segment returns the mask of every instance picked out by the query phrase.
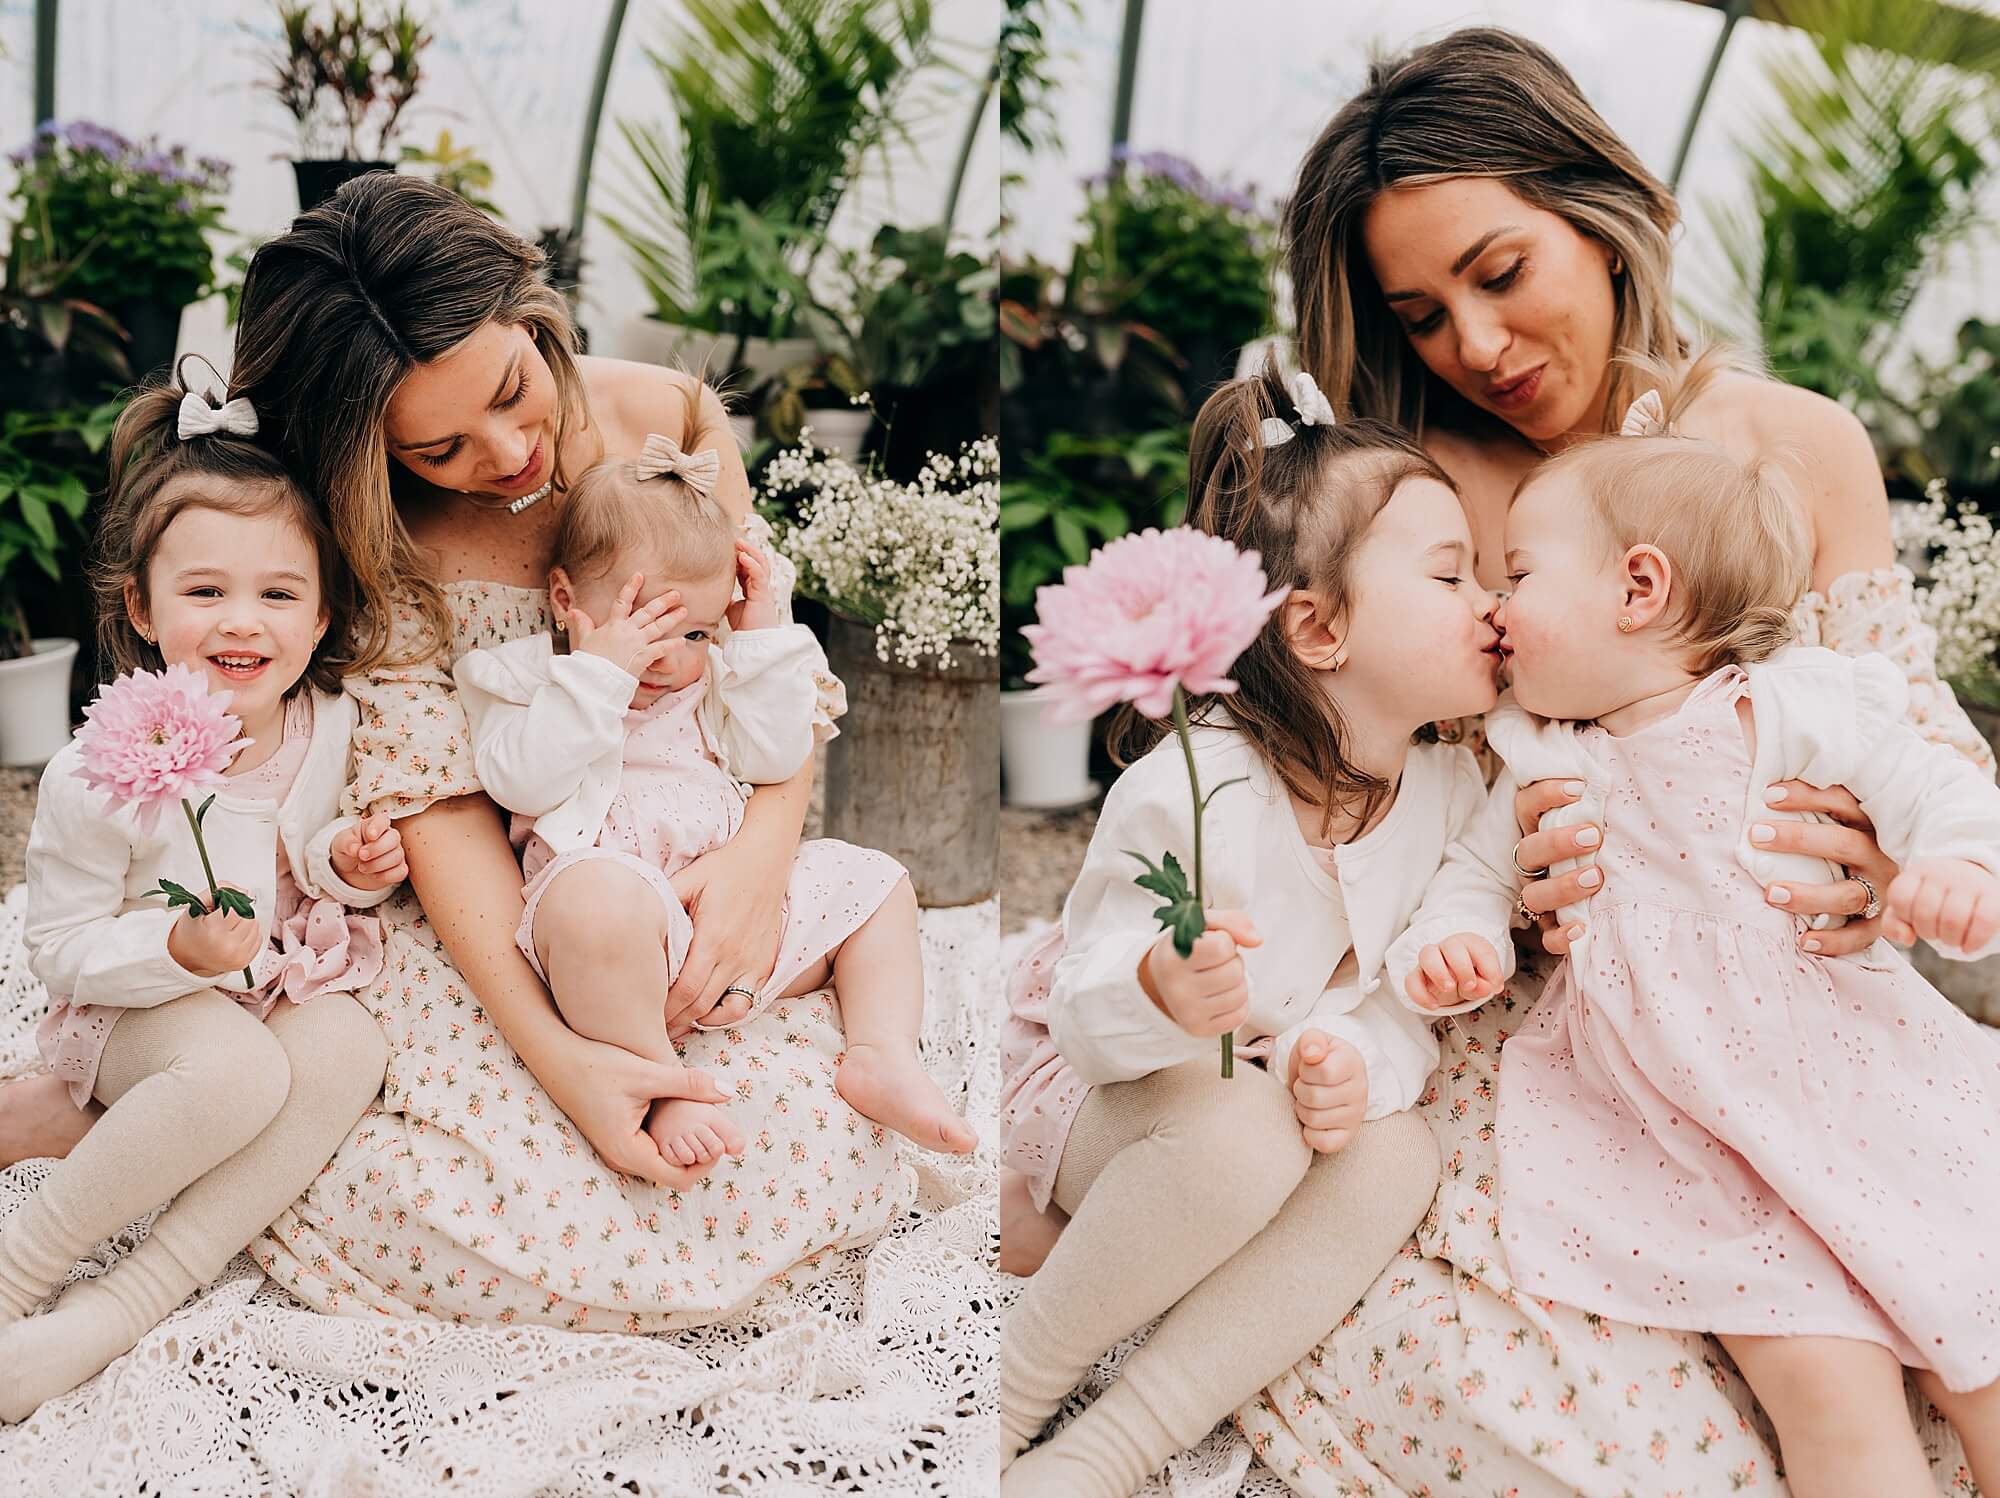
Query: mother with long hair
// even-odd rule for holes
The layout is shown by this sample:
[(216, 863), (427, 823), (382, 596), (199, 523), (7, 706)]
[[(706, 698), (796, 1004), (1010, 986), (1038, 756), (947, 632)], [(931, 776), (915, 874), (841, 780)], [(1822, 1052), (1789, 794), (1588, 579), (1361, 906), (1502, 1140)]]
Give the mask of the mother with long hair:
[[(1473, 28), (1372, 67), (1366, 87), (1337, 113), (1305, 157), (1284, 223), (1301, 361), (1340, 414), (1394, 419), (1413, 431), (1459, 484), (1477, 547), (1480, 583), (1505, 590), (1500, 538), (1516, 482), (1550, 452), (1617, 429), (1643, 378), (1622, 355), (1681, 364), (1694, 352), (1671, 307), (1673, 197), (1587, 103), (1569, 74), (1543, 49), (1499, 29)], [(1578, 870), (1529, 882), (1523, 900), (1538, 922), (1522, 939), (1543, 951), (1498, 1001), (1441, 1025), (1444, 1060), (1421, 1109), (1441, 1139), (1445, 1177), (1431, 1215), (1345, 1321), (1238, 1417), (1264, 1461), (1306, 1493), (1471, 1490), (1528, 1494), (1732, 1491), (1771, 1469), (1776, 1448), (1746, 1387), (1712, 1339), (1615, 1323), (1524, 1295), (1510, 1282), (1496, 1197), (1495, 1106), (1502, 1041), (1521, 1024), (1568, 937), (1550, 913), (1591, 896)], [(1993, 772), (1992, 754), (1935, 674), (1935, 636), (1918, 618), (1910, 572), (1895, 565), (1883, 478), (1868, 435), (1851, 413), (1824, 397), (1742, 369), (1716, 379), (1679, 424), (1743, 460), (1777, 458), (1795, 483), (1813, 545), (1810, 588), (1794, 614), (1799, 640), (1849, 654), (1885, 653), (1908, 676), (1911, 725)], [(1884, 891), (1898, 872), (1851, 793), (1791, 783), (1785, 805), (1824, 813), (1825, 821), (1776, 820), (1771, 848), (1825, 857)], [(1771, 887), (1767, 897), (1804, 917), (1830, 911), (1850, 918), (1844, 927), (1815, 934), (1827, 956), (1860, 953), (1881, 934), (1859, 879)], [(1518, 866), (1544, 870), (1593, 846), (1601, 827), (1536, 831), (1540, 814), (1575, 798), (1557, 781), (1520, 791)], [(1809, 1341), (1760, 1340), (1759, 1387), (1784, 1389), (1787, 1358), (1811, 1355)], [(1834, 1446), (1876, 1393), (1854, 1389), (1854, 1405), (1801, 1412)], [(1455, 727), (1477, 745), (1477, 724)]]
[[(833, 1088), (843, 1033), (825, 994), (780, 1000), (741, 1024), (696, 1029), (733, 984), (758, 990), (776, 960), (788, 879), (811, 792), (812, 766), (751, 796), (740, 834), (672, 878), (693, 923), (693, 944), (664, 1002), (688, 1067), (660, 1064), (569, 1030), (515, 941), (523, 880), (500, 812), (481, 790), (450, 667), (463, 652), (550, 628), (547, 576), (560, 493), (603, 457), (637, 459), (650, 433), (719, 456), (718, 500), (741, 522), (751, 513), (748, 481), (720, 399), (694, 376), (578, 354), (565, 301), (543, 281), (541, 252), (445, 190), (409, 177), (369, 174), (258, 249), (245, 282), (229, 396), (248, 398), (287, 467), (325, 504), (359, 592), (352, 812), (388, 811), (401, 831), (411, 879), (380, 911), (385, 946), (382, 977), (362, 997), (389, 1042), (384, 1095), (331, 1150), (332, 1159), (296, 1202), (223, 1199), (206, 1204), (214, 1242), (246, 1243), (270, 1277), (319, 1310), (645, 1332), (704, 1322), (770, 1294), (792, 1293), (838, 1263), (830, 1249), (868, 1242), (913, 1195), (914, 1178), (888, 1133), (858, 1116)], [(643, 1127), (655, 1099), (680, 1095), (726, 1100), (750, 1143), (705, 1174), (669, 1161)], [(7, 1155), (62, 1152), (64, 1122), (19, 1083), (0, 1122)], [(593, 933), (607, 951), (658, 938), (658, 912), (635, 907), (593, 911)], [(773, 589), (789, 609), (790, 567), (771, 556)], [(821, 726), (841, 709), (837, 683), (823, 684)], [(137, 1275), (147, 1240), (118, 1271)]]

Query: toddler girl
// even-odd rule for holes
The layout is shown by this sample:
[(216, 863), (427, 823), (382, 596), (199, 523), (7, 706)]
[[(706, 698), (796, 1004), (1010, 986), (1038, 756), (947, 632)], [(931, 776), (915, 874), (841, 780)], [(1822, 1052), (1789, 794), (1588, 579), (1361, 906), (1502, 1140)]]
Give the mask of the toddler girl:
[(1575, 448), (1537, 469), (1518, 490), (1505, 529), (1512, 593), (1499, 613), (1517, 698), (1487, 719), (1488, 739), (1507, 767), (1388, 961), (1394, 985), (1425, 1013), (1457, 1013), (1495, 991), (1517, 890), (1513, 786), (1551, 777), (1582, 782), (1584, 796), (1543, 820), (1603, 827), (1601, 892), (1563, 917), (1582, 932), (1504, 1057), (1498, 1115), (1505, 1242), (1518, 1284), (1535, 1293), (1622, 1321), (1718, 1333), (1773, 1420), (1796, 1495), (1926, 1493), (1934, 1486), (1904, 1404), (1904, 1365), (1958, 1430), (1983, 1491), (2000, 1491), (2000, 1156), (2000, 1048), (1882, 941), (1847, 959), (1815, 956), (1814, 924), (1786, 912), (1782, 882), (1839, 879), (1822, 861), (1764, 851), (1787, 779), (1851, 790), (1902, 874), (1883, 891), (1858, 878), (1857, 901), (1901, 941), (1920, 936), (1953, 955), (1978, 955), (2000, 944), (2000, 793), (1966, 760), (1903, 726), (1905, 679), (1887, 659), (1788, 646), (1790, 612), (1807, 584), (1810, 546), (1771, 463), (1746, 465), (1670, 429), (1717, 362), (1711, 355), (1635, 404), (1624, 435)]
[[(1034, 1274), (1008, 1319), (1001, 1368), (1003, 1494), (1132, 1494), (1146, 1477), (1299, 1356), (1343, 1316), (1429, 1206), (1438, 1173), (1433, 1137), (1411, 1108), (1437, 1061), (1436, 1039), (1383, 990), (1381, 963), (1454, 836), (1485, 796), (1469, 750), (1411, 740), (1422, 726), (1491, 707), (1498, 664), (1491, 598), (1473, 580), (1472, 538), (1454, 486), (1424, 452), (1384, 423), (1339, 424), (1306, 375), (1289, 386), (1270, 368), (1214, 394), (1196, 422), (1190, 461), (1191, 524), (1260, 554), (1270, 582), (1292, 590), (1233, 669), (1236, 692), (1189, 703), (1201, 786), (1223, 786), (1203, 825), (1209, 928), (1184, 961), (1153, 917), (1158, 900), (1135, 884), (1132, 850), (1189, 861), (1194, 829), (1187, 769), (1178, 739), (1157, 740), (1113, 785), (1057, 930), (1027, 956), (1015, 980), (1005, 1054), (1003, 1240), (1008, 1268)], [(1046, 1444), (1020, 1455), (1100, 1353), (1174, 1306), (1103, 1398)], [(1217, 1035), (1265, 1061), (1219, 1078)]]
[[(749, 784), (786, 781), (814, 751), (814, 706), (826, 663), (810, 631), (779, 618), (764, 560), (711, 497), (718, 462), (654, 435), (639, 460), (599, 463), (565, 496), (549, 581), (555, 636), (533, 636), (464, 655), (453, 670), (471, 725), (477, 771), (489, 795), (511, 811), (526, 884), (517, 940), (573, 1030), (663, 1062), (674, 1059), (664, 1000), (693, 934), (671, 876), (740, 830)], [(792, 875), (777, 966), (761, 985), (733, 984), (703, 1027), (733, 1025), (778, 999), (834, 986), (848, 1042), (835, 1085), (856, 1111), (933, 1149), (970, 1151), (976, 1139), (921, 1068), (916, 1044), (924, 999), (915, 896), (903, 868), (884, 853), (830, 840), (802, 843)], [(667, 1159), (697, 1169), (743, 1149), (743, 1134), (719, 1104), (672, 1098), (656, 1104), (647, 1128)], [(596, 939), (593, 914), (608, 903), (639, 901), (658, 911), (660, 941), (637, 949)]]
[[(81, 1109), (94, 1098), (108, 1109), (0, 1234), (0, 1418), (15, 1420), (97, 1372), (207, 1280), (305, 1187), (380, 1086), (386, 1050), (350, 993), (373, 981), (382, 960), (377, 923), (343, 908), (379, 904), (406, 875), (398, 833), (384, 821), (338, 817), (356, 711), (322, 642), (345, 639), (349, 605), (345, 573), (321, 514), (255, 437), (256, 413), (241, 399), (220, 408), (178, 386), (141, 391), (118, 422), (95, 570), (103, 654), (116, 668), (189, 671), (227, 699), (246, 739), (202, 823), (215, 876), (252, 897), (255, 916), (170, 909), (157, 889), (164, 879), (207, 894), (210, 882), (185, 817), (170, 809), (147, 831), (135, 813), (85, 785), (77, 743), (65, 746), (44, 771), (26, 857), (28, 964), (56, 1001), (39, 1034), (43, 1057)], [(367, 1042), (314, 1055), (311, 1084), (302, 1086), (278, 1032), (305, 1004), (352, 1006)], [(30, 1314), (93, 1244), (178, 1193), (144, 1247), (102, 1278), (76, 1285), (45, 1315)], [(244, 1221), (221, 1202), (261, 1202)]]

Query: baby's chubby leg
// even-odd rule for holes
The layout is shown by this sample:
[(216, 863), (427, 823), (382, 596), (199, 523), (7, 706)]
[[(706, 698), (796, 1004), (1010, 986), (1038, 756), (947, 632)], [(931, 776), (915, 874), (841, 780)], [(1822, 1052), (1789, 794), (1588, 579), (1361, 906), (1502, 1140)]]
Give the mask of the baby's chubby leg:
[[(830, 976), (839, 1001), (846, 1046), (835, 1079), (836, 1090), (858, 1113), (899, 1133), (928, 1149), (967, 1154), (976, 1147), (977, 1137), (922, 1068), (917, 1042), (923, 1016), (924, 992), (917, 903), (910, 881), (904, 876), (870, 917), (839, 946), (831, 957)], [(827, 982), (827, 964), (817, 964), (780, 996), (808, 993)]]
[(1721, 1335), (1721, 1340), (1777, 1429), (1789, 1489), (1796, 1498), (1876, 1498), (1885, 1494), (1917, 1494), (1935, 1491), (1928, 1464), (1908, 1415), (1901, 1363), (1886, 1347), (1845, 1338)]
[(569, 1027), (585, 1037), (614, 1044), (658, 1062), (671, 1063), (675, 1058), (665, 1023), (664, 998), (669, 985), (666, 914), (654, 889), (636, 873), (611, 861), (591, 859), (571, 865), (554, 876), (536, 907), (533, 930), (534, 952), (548, 978), (555, 1003)]
[(1982, 1493), (2000, 1493), (2000, 1382), (1990, 1383), (1978, 1389), (1960, 1393), (1951, 1392), (1934, 1373), (1919, 1370), (1915, 1379), (1923, 1395), (1940, 1410), (1958, 1435), (1973, 1476)]

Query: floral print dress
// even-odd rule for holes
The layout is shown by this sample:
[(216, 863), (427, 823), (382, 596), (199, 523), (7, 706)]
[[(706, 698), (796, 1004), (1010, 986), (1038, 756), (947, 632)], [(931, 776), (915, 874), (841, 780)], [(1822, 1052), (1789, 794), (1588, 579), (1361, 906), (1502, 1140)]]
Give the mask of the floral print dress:
[[(807, 1285), (838, 1262), (838, 1251), (873, 1241), (914, 1195), (915, 1179), (892, 1134), (856, 1114), (834, 1091), (834, 1070), (844, 1045), (838, 1006), (828, 991), (776, 1002), (748, 1023), (688, 1036), (681, 1059), (708, 1070), (729, 1093), (749, 1148), (685, 1191), (670, 1190), (612, 1171), (541, 1088), (451, 962), (407, 885), (382, 907), (383, 974), (358, 996), (380, 1023), (391, 1050), (382, 1099), (365, 1114), (315, 1182), (250, 1248), (265, 1272), (304, 1302), (326, 1312), (647, 1332), (701, 1323)], [(350, 810), (406, 816), (445, 798), (477, 791), (466, 719), (454, 693), (447, 659), (436, 658), (348, 683), (361, 705)], [(546, 591), (488, 583), (455, 583), (445, 589), (455, 617), (452, 657), (550, 627)], [(393, 627), (398, 650), (422, 636), (418, 611), (399, 607)], [(788, 600), (789, 576), (777, 568), (773, 587)], [(822, 702), (838, 712), (837, 683)]]
[[(1439, 1022), (1442, 1062), (1417, 1110), (1439, 1136), (1444, 1175), (1431, 1214), (1350, 1314), (1313, 1351), (1239, 1410), (1236, 1421), (1260, 1459), (1297, 1491), (1320, 1498), (1510, 1494), (1518, 1498), (1705, 1498), (1712, 1494), (1783, 1492), (1772, 1430), (1719, 1344), (1705, 1335), (1618, 1321), (1534, 1296), (1519, 1287), (1505, 1257), (1497, 1189), (1496, 1112), (1503, 1045), (1521, 1030), (1555, 964), (1552, 959), (1523, 966), (1506, 992), (1474, 1012)], [(1924, 736), (1950, 745), (1992, 772), (1994, 755), (1934, 673), (1935, 636), (1918, 618), (1909, 571), (1898, 567), (1841, 576), (1826, 594), (1808, 593), (1794, 616), (1801, 640), (1852, 655), (1879, 651), (1902, 666), (1911, 683), (1909, 722)], [(1941, 1495), (1976, 1492), (1957, 1442), (1941, 1420), (1912, 1395)], [(1482, 742), (1475, 725), (1449, 731), (1458, 742)]]

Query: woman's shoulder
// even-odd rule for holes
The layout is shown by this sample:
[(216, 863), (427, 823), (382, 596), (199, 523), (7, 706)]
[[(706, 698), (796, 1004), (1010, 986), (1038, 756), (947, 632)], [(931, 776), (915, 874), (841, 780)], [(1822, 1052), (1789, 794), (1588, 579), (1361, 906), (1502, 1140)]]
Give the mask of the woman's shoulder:
[(592, 418), (600, 431), (605, 451), (637, 454), (648, 434), (659, 433), (679, 441), (693, 429), (704, 386), (697, 376), (661, 366), (605, 357), (580, 356), (576, 363), (589, 396)]

